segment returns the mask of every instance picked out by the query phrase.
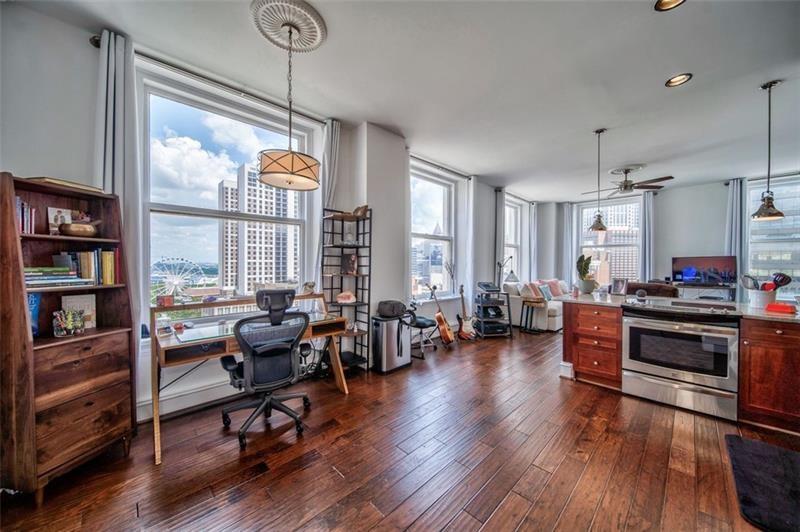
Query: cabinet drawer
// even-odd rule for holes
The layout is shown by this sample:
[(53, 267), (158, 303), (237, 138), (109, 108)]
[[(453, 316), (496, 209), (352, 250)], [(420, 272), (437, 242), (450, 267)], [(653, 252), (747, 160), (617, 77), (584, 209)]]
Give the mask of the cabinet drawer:
[(577, 307), (577, 317), (580, 319), (602, 319), (616, 321), (619, 319), (619, 309), (612, 307), (607, 307), (595, 305), (589, 305), (579, 304)]
[(130, 381), (129, 332), (122, 332), (118, 334), (108, 335), (34, 351), (34, 387), (36, 411), (41, 411), (119, 382)]
[(586, 373), (613, 379), (617, 379), (621, 377), (620, 368), (620, 355), (615, 352), (596, 349), (578, 346), (575, 369), (580, 372)]
[(618, 344), (616, 339), (597, 337), (599, 338), (594, 338), (583, 336), (576, 336), (575, 342), (578, 347), (586, 347), (595, 349), (608, 350), (616, 352), (618, 348)]
[(617, 339), (620, 335), (620, 325), (618, 320), (598, 319), (596, 317), (588, 318), (581, 318), (580, 315), (576, 321), (575, 333), (576, 332), (582, 335), (607, 337)]
[(796, 345), (800, 340), (800, 324), (789, 323), (778, 321), (772, 321), (753, 319), (743, 319), (741, 323), (741, 338), (745, 340), (765, 341), (784, 343)]
[(38, 473), (40, 475), (118, 438), (131, 429), (131, 399), (129, 383), (121, 383), (84, 396), (36, 414), (36, 434)]

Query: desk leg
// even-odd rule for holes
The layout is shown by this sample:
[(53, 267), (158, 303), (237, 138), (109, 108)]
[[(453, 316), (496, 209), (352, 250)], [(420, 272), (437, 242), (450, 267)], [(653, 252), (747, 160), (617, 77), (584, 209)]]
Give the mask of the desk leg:
[(338, 348), (337, 337), (331, 337), (328, 349), (329, 350), (333, 375), (338, 389), (345, 394), (349, 393), (339, 353)]
[(151, 353), (151, 380), (152, 400), (153, 422), (153, 432), (154, 460), (156, 465), (161, 465), (161, 441), (159, 411), (159, 359), (154, 347)]

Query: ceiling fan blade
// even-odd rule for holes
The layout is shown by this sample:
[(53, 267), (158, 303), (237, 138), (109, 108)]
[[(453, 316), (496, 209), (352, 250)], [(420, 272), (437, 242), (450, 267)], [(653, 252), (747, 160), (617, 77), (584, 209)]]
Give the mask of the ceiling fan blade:
[(662, 176), (664, 177), (650, 179), (637, 182), (637, 184), (651, 184), (669, 180), (674, 179), (674, 177), (672, 176)]
[(601, 189), (598, 191), (599, 190), (594, 190), (582, 193), (582, 195), (595, 194), (599, 192), (604, 192), (613, 190), (617, 190), (617, 187), (613, 187), (611, 188)]
[(620, 192), (619, 190), (615, 190), (615, 191), (608, 195), (607, 198), (610, 198), (614, 196)]
[(644, 185), (636, 184), (635, 183), (634, 188), (638, 190), (659, 190), (665, 187), (662, 186), (664, 185)]

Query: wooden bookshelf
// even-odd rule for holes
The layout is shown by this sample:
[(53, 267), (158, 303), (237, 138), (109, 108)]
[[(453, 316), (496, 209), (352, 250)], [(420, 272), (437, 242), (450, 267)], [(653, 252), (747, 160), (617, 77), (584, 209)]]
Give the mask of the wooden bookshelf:
[[(126, 454), (135, 428), (135, 342), (119, 202), (117, 196), (55, 184), (35, 182), (0, 172), (0, 300), (4, 301), (0, 309), (0, 429), (3, 435), (3, 451), (0, 466), (1, 487), (35, 493), (37, 505), (42, 503), (45, 485), (51, 480), (99, 454), (120, 441)], [(24, 268), (53, 266), (52, 256), (65, 252), (96, 251), (118, 251), (118, 277), (110, 285), (26, 287)], [(97, 327), (85, 330), (83, 334), (65, 337), (54, 337), (52, 323), (53, 312), (61, 308), (61, 296), (92, 293), (95, 297)], [(47, 207), (89, 212), (93, 218), (102, 220), (97, 238), (48, 235)], [(20, 233), (16, 213), (16, 197), (36, 208), (32, 234)], [(34, 339), (28, 300), (29, 293), (39, 298), (38, 334)]]

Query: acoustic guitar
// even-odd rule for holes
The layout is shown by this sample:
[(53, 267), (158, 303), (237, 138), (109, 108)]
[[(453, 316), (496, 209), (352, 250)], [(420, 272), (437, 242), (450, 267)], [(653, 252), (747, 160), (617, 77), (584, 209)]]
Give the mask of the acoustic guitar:
[(474, 340), (476, 336), (472, 323), (472, 316), (467, 315), (467, 311), (464, 296), (464, 289), (463, 285), (460, 285), (459, 291), (461, 302), (461, 314), (457, 314), (457, 319), (459, 327), (456, 336), (461, 340)]
[(433, 298), (437, 306), (437, 312), (435, 313), (434, 320), (436, 321), (442, 344), (448, 346), (455, 341), (454, 335), (443, 313), (440, 305), (436, 296), (436, 286), (432, 286), (428, 284), (426, 286), (431, 292)]

